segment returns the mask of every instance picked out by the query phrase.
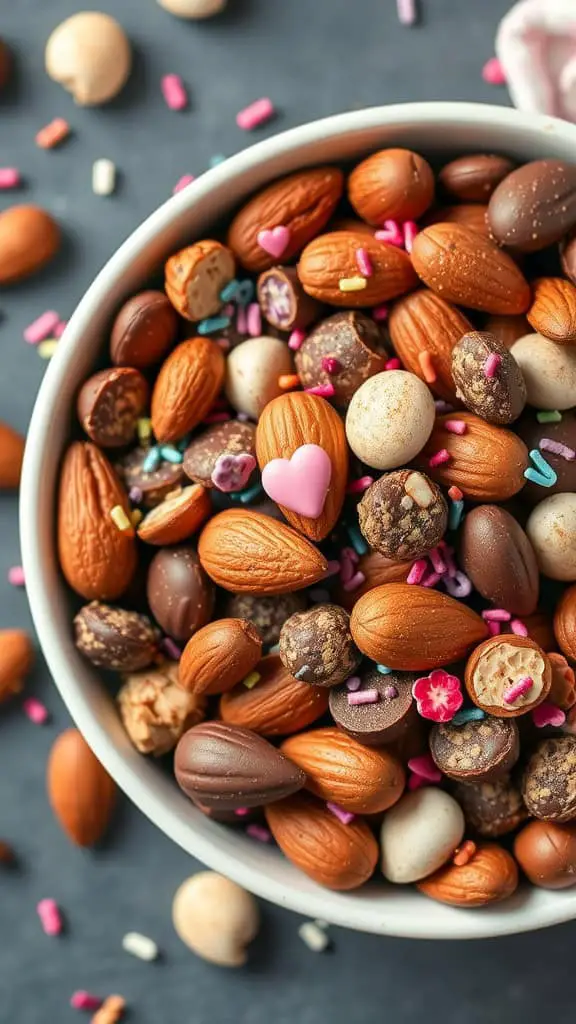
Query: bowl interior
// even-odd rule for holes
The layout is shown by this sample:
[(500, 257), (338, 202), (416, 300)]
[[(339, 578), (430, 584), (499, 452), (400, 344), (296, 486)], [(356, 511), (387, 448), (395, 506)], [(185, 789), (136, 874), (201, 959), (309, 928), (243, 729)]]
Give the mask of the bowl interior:
[(205, 233), (253, 190), (278, 176), (307, 165), (355, 159), (385, 145), (405, 146), (433, 156), (449, 158), (467, 151), (505, 153), (522, 160), (550, 156), (573, 160), (576, 155), (576, 127), (563, 122), (500, 108), (469, 104), (433, 103), (376, 108), (337, 116), (297, 128), (252, 147), (207, 173), (160, 208), (140, 226), (108, 262), (82, 300), (72, 318), (40, 389), (29, 431), (21, 493), (21, 535), (28, 594), (39, 639), (53, 677), (77, 725), (112, 776), (144, 813), (189, 853), (259, 895), (304, 914), (349, 927), (383, 934), (431, 938), (475, 938), (530, 930), (576, 917), (576, 889), (561, 893), (524, 888), (503, 905), (478, 911), (457, 910), (432, 902), (412, 889), (372, 883), (356, 894), (338, 894), (320, 888), (286, 861), (279, 853), (201, 815), (154, 763), (137, 753), (122, 730), (113, 701), (98, 676), (79, 655), (71, 640), (69, 595), (57, 568), (54, 540), (54, 505), (59, 461), (70, 434), (76, 390), (105, 348), (110, 321), (122, 300), (141, 288), (172, 251)]

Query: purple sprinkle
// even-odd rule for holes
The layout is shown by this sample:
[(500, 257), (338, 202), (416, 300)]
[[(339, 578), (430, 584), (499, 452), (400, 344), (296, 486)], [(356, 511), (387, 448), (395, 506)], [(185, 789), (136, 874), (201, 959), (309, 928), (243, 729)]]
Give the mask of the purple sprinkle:
[(390, 700), (394, 699), (398, 697), (398, 689), (392, 685), (385, 688), (384, 693), (385, 697)]
[(182, 651), (170, 637), (165, 636), (160, 643), (160, 647), (167, 656), (173, 660), (179, 661), (182, 655)]
[(142, 501), (143, 497), (143, 491), (138, 486), (132, 486), (129, 491), (129, 498), (131, 502), (137, 505)]
[(324, 579), (334, 575), (340, 573), (341, 567), (340, 562), (335, 559), (330, 561), (329, 559), (326, 573)]
[(366, 578), (364, 574), (360, 571), (358, 571), (345, 583), (343, 585), (343, 590), (346, 592), (352, 592), (357, 589), (365, 582)]
[(568, 461), (574, 461), (576, 458), (576, 451), (561, 443), (548, 438), (542, 438), (539, 442), (539, 448), (543, 451), (549, 452), (557, 455)]
[(247, 319), (247, 315), (246, 310), (244, 306), (238, 306), (236, 322), (236, 330), (238, 334), (243, 335), (248, 333)]
[(272, 839), (272, 835), (268, 829), (258, 824), (249, 824), (246, 829), (246, 834), (258, 841), (264, 843), (269, 843)]
[(444, 414), (453, 412), (454, 410), (453, 406), (441, 399), (438, 399), (434, 402), (437, 414)]
[(441, 574), (437, 572), (431, 572), (426, 578), (421, 581), (421, 586), (428, 588), (432, 588), (439, 582), (441, 578)]
[(348, 690), (352, 692), (356, 691), (360, 688), (361, 684), (361, 680), (359, 676), (350, 676), (346, 681), (346, 686)]
[(348, 692), (347, 699), (349, 705), (359, 705), (375, 703), (379, 701), (379, 691), (375, 688), (354, 692)]
[(425, 559), (420, 559), (415, 561), (412, 565), (406, 581), (407, 584), (412, 585), (419, 585), (426, 572), (428, 567)]
[(472, 583), (466, 575), (460, 571), (456, 571), (454, 577), (446, 576), (442, 577), (446, 589), (451, 596), (458, 598), (463, 598), (469, 596), (472, 591)]
[(250, 419), (249, 418), (248, 414), (242, 412), (238, 412), (236, 416), (237, 420), (241, 422), (246, 422)]
[(350, 824), (355, 818), (355, 814), (345, 810), (338, 805), (332, 802), (327, 802), (326, 805), (327, 809), (342, 823), (346, 825)]

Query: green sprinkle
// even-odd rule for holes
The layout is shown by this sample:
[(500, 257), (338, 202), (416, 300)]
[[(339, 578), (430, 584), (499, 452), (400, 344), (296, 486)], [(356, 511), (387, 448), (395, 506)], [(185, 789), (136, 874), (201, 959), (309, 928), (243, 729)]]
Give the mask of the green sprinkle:
[(550, 411), (541, 411), (537, 412), (536, 417), (538, 422), (542, 424), (545, 423), (556, 423), (562, 421), (562, 414), (557, 410), (552, 410)]
[(142, 464), (142, 471), (145, 473), (153, 473), (158, 469), (161, 459), (161, 454), (158, 447), (151, 447)]
[(457, 726), (466, 724), (472, 721), (481, 721), (486, 717), (485, 713), (479, 708), (474, 708), (470, 709), (463, 709), (456, 713), (451, 720), (451, 724)]
[(140, 442), (143, 445), (149, 442), (151, 434), (151, 422), (150, 418), (140, 418), (137, 422), (137, 429)]
[(242, 306), (246, 306), (252, 299), (255, 293), (254, 283), (249, 279), (245, 279), (239, 283), (238, 291), (235, 298), (237, 303)]
[(355, 552), (360, 556), (362, 556), (368, 552), (368, 546), (358, 527), (352, 525), (347, 528), (347, 532)]
[(210, 157), (209, 162), (209, 166), (211, 169), (217, 166), (226, 160), (226, 156), (222, 154), (215, 154)]
[(551, 487), (555, 485), (558, 479), (555, 471), (541, 454), (538, 449), (534, 449), (529, 452), (529, 456), (536, 468), (528, 467), (524, 472), (524, 477), (532, 483), (545, 487)]
[(247, 689), (251, 689), (258, 683), (262, 676), (257, 672), (253, 671), (243, 680), (243, 684)]
[(164, 445), (160, 447), (160, 454), (163, 459), (168, 462), (175, 465), (183, 463), (183, 454), (173, 446), (169, 445)]
[(234, 500), (238, 500), (243, 504), (247, 504), (261, 492), (262, 488), (259, 481), (257, 484), (247, 489), (240, 492), (232, 492), (229, 496)]
[(449, 520), (449, 530), (457, 530), (462, 520), (464, 508), (464, 501), (462, 500), (450, 501)]

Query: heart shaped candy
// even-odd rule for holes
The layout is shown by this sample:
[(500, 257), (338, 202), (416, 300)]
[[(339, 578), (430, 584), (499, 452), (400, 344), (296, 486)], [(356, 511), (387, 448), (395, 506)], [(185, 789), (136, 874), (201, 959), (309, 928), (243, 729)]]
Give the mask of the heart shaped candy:
[(264, 229), (259, 232), (257, 236), (257, 242), (262, 249), (275, 258), (279, 258), (283, 254), (286, 249), (290, 239), (290, 232), (288, 228), (282, 224), (271, 229)]
[(324, 449), (314, 444), (306, 444), (296, 449), (290, 459), (273, 459), (262, 469), (262, 485), (265, 491), (272, 500), (297, 514), (316, 520), (322, 514), (332, 474), (332, 466), (330, 458)]
[(226, 452), (217, 457), (211, 476), (212, 482), (217, 489), (227, 493), (242, 490), (248, 482), (250, 476), (256, 465), (255, 457), (246, 452), (234, 453)]
[(549, 726), (560, 727), (566, 722), (566, 714), (562, 709), (550, 702), (545, 701), (532, 710), (532, 717), (534, 724), (537, 728), (542, 728)]

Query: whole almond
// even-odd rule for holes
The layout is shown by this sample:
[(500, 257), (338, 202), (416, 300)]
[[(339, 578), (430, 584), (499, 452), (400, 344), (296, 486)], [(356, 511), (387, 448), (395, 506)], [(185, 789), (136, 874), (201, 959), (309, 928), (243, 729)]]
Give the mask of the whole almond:
[(316, 882), (331, 889), (344, 891), (358, 888), (372, 876), (378, 860), (378, 845), (367, 824), (361, 819), (355, 819), (346, 826), (315, 798), (305, 794), (298, 794), (285, 800), (269, 805), (265, 810), (267, 823), (280, 849), (292, 863)]
[(513, 170), (515, 165), (509, 158), (491, 154), (470, 154), (458, 158), (445, 165), (438, 174), (438, 182), (445, 193), (462, 202), (486, 203), (500, 182)]
[(410, 572), (413, 561), (394, 561), (376, 551), (370, 551), (366, 554), (361, 556), (355, 566), (356, 573), (360, 573), (365, 579), (358, 584), (355, 580), (353, 588), (339, 582), (336, 592), (336, 601), (350, 612), (356, 602), (364, 594), (378, 586), (393, 582), (405, 582)]
[(328, 689), (298, 681), (289, 674), (278, 655), (271, 654), (261, 660), (257, 666), (258, 679), (255, 685), (248, 687), (241, 684), (221, 696), (219, 711), (221, 719), (229, 724), (242, 726), (264, 736), (283, 736), (298, 732), (310, 725), (328, 710)]
[(206, 416), (221, 388), (224, 380), (225, 362), (221, 348), (206, 337), (199, 336), (179, 344), (162, 365), (153, 390), (151, 410), (152, 428), (158, 442), (168, 442), (180, 439), (195, 428)]
[[(305, 291), (320, 301), (335, 306), (350, 308), (369, 307), (387, 301), (405, 293), (417, 284), (417, 277), (408, 254), (397, 247), (352, 231), (338, 231), (318, 236), (308, 244), (302, 253), (297, 268), (300, 281)], [(368, 256), (372, 269), (370, 276), (364, 278), (359, 272), (356, 253), (362, 248)], [(349, 291), (341, 289), (340, 281), (354, 278), (366, 281), (361, 289)]]
[(550, 277), (537, 279), (533, 284), (533, 296), (532, 303), (527, 313), (527, 318), (533, 329), (558, 344), (565, 345), (576, 345), (576, 285), (562, 278), (554, 278)]
[(251, 592), (265, 594), (279, 594), (301, 589), (314, 584), (326, 575), (327, 563), (323, 555), (311, 544), (291, 528), (265, 515), (245, 509), (230, 509), (218, 514), (209, 521), (200, 535), (198, 549), (201, 564), (213, 581), (225, 589), (234, 592)]
[(307, 774), (306, 788), (325, 801), (332, 802), (352, 813), (369, 814), (385, 811), (399, 799), (404, 789), (405, 781), (404, 769), (398, 760), (385, 749), (380, 750), (363, 745), (333, 726), (310, 731), (292, 736), (282, 744), (281, 750)]
[(372, 660), (391, 668), (412, 671), (432, 669), (456, 662), (488, 635), (488, 628), (479, 615), (453, 598), (431, 589), (399, 583), (390, 583), (373, 589), (360, 598), (353, 608), (350, 622), (352, 635), (359, 649)]
[(60, 734), (53, 744), (47, 766), (47, 784), (49, 801), (53, 811), (62, 828), (72, 842), (79, 846), (88, 847), (96, 844), (105, 832), (111, 818), (116, 796), (116, 785), (84, 740), (78, 730), (71, 728)]
[(435, 224), (442, 223), (460, 224), (484, 237), (490, 238), (490, 230), (488, 220), (488, 206), (478, 203), (463, 203), (455, 205), (438, 207), (429, 212), (424, 219), (423, 227), (428, 227)]
[(556, 607), (553, 625), (556, 640), (561, 650), (572, 662), (576, 662), (576, 583), (566, 589), (562, 595)]
[(440, 223), (423, 230), (415, 237), (412, 252), (412, 262), (419, 277), (433, 290), (441, 294), (444, 299), (474, 309), (497, 314), (516, 314), (525, 312), (529, 307), (531, 295), (529, 285), (513, 260), (494, 243), (471, 229), (460, 224)]
[(534, 612), (538, 603), (539, 587), (539, 572), (535, 554), (529, 539), (516, 519), (504, 509), (494, 505), (480, 505), (470, 510), (466, 516), (459, 532), (460, 550), (460, 561), (463, 569), (477, 591), (497, 608), (503, 608), (522, 617)]
[(259, 419), (256, 434), (256, 452), (260, 469), (272, 460), (277, 458), (290, 459), (296, 450), (303, 445), (314, 444), (324, 449), (330, 458), (332, 471), (329, 487), (321, 515), (316, 520), (303, 516), (281, 505), (281, 512), (291, 525), (315, 542), (323, 540), (335, 526), (344, 503), (348, 473), (348, 449), (344, 426), (341, 418), (327, 401), (320, 397), (299, 392), (279, 396), (266, 405)]
[(16, 489), (19, 485), (25, 444), (24, 438), (8, 425), (0, 421), (0, 490)]
[(459, 907), (478, 907), (504, 900), (514, 893), (518, 884), (518, 869), (512, 856), (501, 847), (495, 844), (481, 844), (465, 864), (458, 866), (452, 862), (417, 884), (417, 888), (426, 895), (437, 901)]
[(175, 309), (185, 318), (192, 321), (199, 321), (217, 314), (222, 307), (221, 291), (235, 276), (235, 260), (230, 250), (219, 242), (211, 239), (197, 242), (172, 255), (165, 264), (165, 283), (167, 295)]
[(224, 693), (245, 678), (257, 665), (261, 656), (262, 643), (258, 631), (248, 620), (232, 618), (214, 620), (194, 634), (185, 647), (180, 663), (179, 684), (193, 694), (213, 694)]
[(137, 529), (138, 538), (147, 543), (158, 546), (177, 544), (193, 535), (210, 515), (212, 508), (208, 491), (201, 484), (194, 484), (170, 494), (158, 505), (147, 513)]
[(286, 227), (289, 232), (289, 241), (282, 255), (282, 262), (289, 262), (313, 238), (323, 229), (332, 215), (343, 191), (343, 175), (339, 168), (324, 166), (300, 171), (276, 181), (252, 197), (235, 216), (230, 226), (227, 240), (229, 246), (245, 269), (254, 272), (260, 272), (273, 266), (278, 259), (264, 250), (258, 243), (258, 234), (263, 230), (270, 230), (276, 227)]
[(107, 459), (97, 447), (90, 443), (73, 442), (66, 453), (62, 467), (57, 511), (58, 551), (62, 571), (71, 588), (88, 600), (112, 600), (120, 596), (130, 583), (136, 567), (137, 556), (133, 528), (121, 529), (114, 521), (111, 515), (112, 510), (119, 507), (129, 521), (130, 509), (125, 491)]
[(34, 657), (32, 643), (29, 636), (24, 630), (12, 629), (0, 630), (0, 703), (22, 690), (24, 678), (31, 669)]
[[(462, 336), (473, 329), (471, 324), (458, 309), (430, 290), (421, 289), (400, 299), (393, 305), (389, 319), (390, 336), (396, 352), (405, 368), (427, 382), (434, 393), (447, 401), (456, 402), (456, 395), (451, 370), (451, 352)], [(434, 380), (428, 371), (424, 371), (421, 358), (427, 354), (430, 358)]]
[(434, 175), (427, 161), (417, 153), (401, 148), (392, 148), (379, 151), (365, 159), (354, 168), (348, 179), (348, 193), (351, 204), (362, 219), (373, 225), (381, 226), (386, 219), (401, 221), (416, 220), (425, 212), (432, 202), (434, 194)]
[(56, 253), (60, 244), (60, 231), (56, 223), (48, 213), (39, 207), (31, 205), (12, 206), (0, 213), (0, 286), (13, 283), (31, 275), (50, 261)]

